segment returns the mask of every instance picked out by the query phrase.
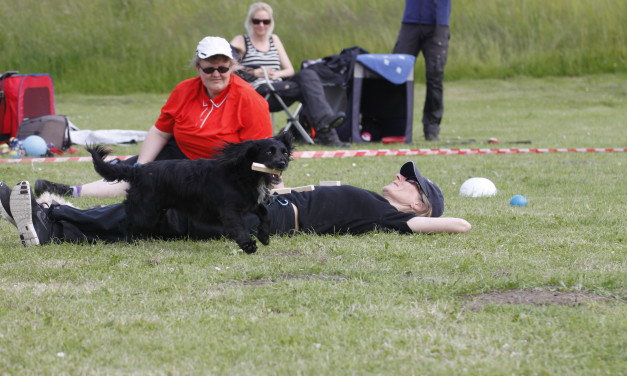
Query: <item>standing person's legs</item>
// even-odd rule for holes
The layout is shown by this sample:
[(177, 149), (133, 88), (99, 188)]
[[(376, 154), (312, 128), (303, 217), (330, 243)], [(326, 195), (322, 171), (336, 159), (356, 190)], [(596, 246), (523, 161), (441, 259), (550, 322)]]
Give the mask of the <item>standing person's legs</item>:
[(393, 53), (404, 53), (416, 56), (422, 51), (425, 63), (426, 89), (425, 102), (423, 108), (423, 128), (425, 139), (429, 141), (438, 140), (443, 112), (443, 80), (448, 48), (449, 28), (445, 26), (403, 23), (401, 27)]
[(399, 54), (408, 54), (417, 57), (417, 56), (421, 49), (422, 39), (423, 25), (407, 23), (402, 23), (397, 39), (396, 43), (393, 49), (392, 53)]
[(434, 27), (428, 38), (426, 39), (422, 49), (425, 60), (426, 80), (426, 97), (423, 112), (423, 127), (426, 140), (437, 140), (440, 132), (440, 125), (444, 111), (443, 92), (443, 85), (445, 65), (447, 60), (449, 38), (450, 36), (448, 27), (439, 25)]

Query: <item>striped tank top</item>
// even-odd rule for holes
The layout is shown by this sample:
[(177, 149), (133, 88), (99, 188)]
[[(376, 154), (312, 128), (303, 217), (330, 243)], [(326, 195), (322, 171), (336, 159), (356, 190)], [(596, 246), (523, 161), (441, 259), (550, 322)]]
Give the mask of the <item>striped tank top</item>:
[[(256, 49), (252, 43), (249, 35), (243, 35), (245, 41), (246, 51), (240, 63), (243, 65), (250, 65), (263, 66), (269, 69), (281, 70), (280, 62), (280, 58), (272, 37), (269, 38), (269, 44), (270, 48), (267, 52), (263, 52)], [(258, 78), (250, 83), (255, 89), (266, 82), (264, 78)], [(282, 81), (280, 78), (272, 80), (272, 82)]]

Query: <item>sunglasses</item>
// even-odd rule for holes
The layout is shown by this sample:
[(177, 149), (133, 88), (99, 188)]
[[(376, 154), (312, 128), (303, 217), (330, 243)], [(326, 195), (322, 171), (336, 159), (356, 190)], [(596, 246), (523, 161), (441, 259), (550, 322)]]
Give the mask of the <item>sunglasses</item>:
[(406, 181), (410, 183), (415, 184), (419, 186), (419, 185), (418, 181), (412, 178), (406, 178)]
[(205, 74), (209, 74), (207, 75), (213, 74), (214, 71), (217, 71), (222, 74), (227, 73), (230, 69), (230, 67), (224, 66), (220, 66), (216, 68), (214, 67), (210, 67), (204, 68), (199, 65), (198, 64), (198, 68), (202, 70)]
[(254, 25), (260, 25), (258, 24), (263, 23), (265, 25), (270, 25), (272, 21), (270, 20), (272, 19), (258, 19), (254, 18), (251, 20)]
[(406, 178), (407, 183), (408, 182), (416, 185), (418, 189), (420, 196), (421, 199), (423, 203), (427, 204), (429, 203), (428, 199), (426, 195), (422, 190), (418, 181), (412, 178)]

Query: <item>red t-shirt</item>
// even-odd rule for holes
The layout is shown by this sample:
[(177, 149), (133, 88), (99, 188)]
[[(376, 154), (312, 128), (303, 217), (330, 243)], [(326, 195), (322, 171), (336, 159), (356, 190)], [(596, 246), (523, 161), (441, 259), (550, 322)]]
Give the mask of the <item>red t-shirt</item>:
[(210, 99), (200, 78), (198, 77), (186, 80), (177, 85), (162, 108), (161, 113), (155, 125), (160, 131), (173, 134), (181, 151), (190, 159), (211, 158), (217, 148), (223, 146), (224, 142), (241, 142), (246, 140), (259, 139), (271, 137), (273, 131), (268, 102), (245, 81), (232, 73), (229, 84), (221, 94), (215, 98)]

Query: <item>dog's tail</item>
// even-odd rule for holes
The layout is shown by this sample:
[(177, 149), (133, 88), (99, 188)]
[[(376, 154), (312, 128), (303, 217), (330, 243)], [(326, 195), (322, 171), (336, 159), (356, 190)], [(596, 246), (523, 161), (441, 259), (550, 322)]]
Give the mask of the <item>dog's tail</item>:
[(86, 149), (92, 156), (95, 171), (104, 178), (104, 180), (112, 182), (117, 181), (130, 181), (133, 175), (133, 166), (122, 163), (105, 163), (104, 158), (110, 154), (110, 150), (101, 145), (96, 145), (94, 146), (88, 146)]

